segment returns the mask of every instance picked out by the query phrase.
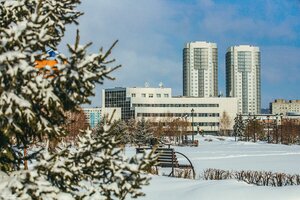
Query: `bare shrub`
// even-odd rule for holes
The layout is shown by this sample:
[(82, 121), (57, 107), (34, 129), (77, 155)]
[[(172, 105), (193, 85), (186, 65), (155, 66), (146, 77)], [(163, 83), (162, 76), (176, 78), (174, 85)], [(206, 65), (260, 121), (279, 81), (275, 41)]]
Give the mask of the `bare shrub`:
[(179, 178), (192, 179), (193, 179), (192, 173), (192, 169), (190, 168), (185, 168), (181, 169), (175, 169), (174, 172), (174, 176)]
[(158, 175), (158, 168), (156, 166), (152, 166), (149, 170), (148, 172), (149, 174)]
[(204, 171), (204, 176), (203, 176), (205, 180), (222, 180), (229, 179), (233, 178), (231, 176), (231, 172), (226, 170), (215, 169), (209, 168)]
[(235, 179), (241, 181), (243, 181), (249, 184), (253, 184), (259, 186), (272, 186), (277, 187), (295, 185), (300, 185), (300, 175), (294, 174), (294, 175), (282, 173), (275, 173), (268, 171), (243, 171), (245, 170), (239, 171), (233, 171), (217, 169), (209, 168), (210, 169), (205, 169), (203, 175), (199, 177), (201, 177), (205, 180), (218, 180)]

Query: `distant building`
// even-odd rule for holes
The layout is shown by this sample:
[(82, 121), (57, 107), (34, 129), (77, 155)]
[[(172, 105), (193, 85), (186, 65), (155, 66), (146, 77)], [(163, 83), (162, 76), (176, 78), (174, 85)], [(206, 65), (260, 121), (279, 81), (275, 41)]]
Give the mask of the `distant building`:
[(261, 67), (260, 52), (259, 47), (247, 45), (242, 45), (238, 46), (232, 46), (227, 49), (226, 58), (226, 97), (237, 97), (239, 101), (238, 105), (238, 109), (239, 113), (246, 114), (259, 114), (261, 111)]
[(204, 97), (218, 97), (218, 54), (217, 45), (214, 43), (195, 41), (197, 42), (191, 42), (186, 44), (185, 48), (183, 50), (183, 96)]
[(127, 120), (131, 118), (139, 119), (144, 118), (147, 120), (158, 121), (163, 121), (164, 119), (171, 118), (187, 120), (189, 122), (193, 122), (193, 131), (203, 130), (207, 133), (214, 133), (219, 132), (220, 118), (225, 110), (233, 123), (231, 123), (229, 129), (232, 129), (234, 123), (234, 119), (237, 113), (237, 98), (229, 98), (219, 97), (212, 98), (184, 97), (172, 97), (171, 88), (138, 88), (134, 87), (132, 88), (122, 88), (104, 89), (102, 95), (102, 107), (103, 115), (107, 114), (110, 115), (114, 111), (120, 113), (119, 117), (123, 120)]
[(270, 103), (270, 109), (272, 114), (280, 114), (292, 116), (293, 115), (300, 115), (300, 100), (287, 100), (289, 101), (282, 99), (277, 99)]
[(262, 108), (260, 113), (263, 114), (271, 114), (270, 109), (268, 108)]
[(91, 129), (95, 128), (100, 122), (101, 120), (101, 108), (96, 107), (94, 108), (83, 108), (84, 113), (86, 117), (86, 119), (89, 124)]

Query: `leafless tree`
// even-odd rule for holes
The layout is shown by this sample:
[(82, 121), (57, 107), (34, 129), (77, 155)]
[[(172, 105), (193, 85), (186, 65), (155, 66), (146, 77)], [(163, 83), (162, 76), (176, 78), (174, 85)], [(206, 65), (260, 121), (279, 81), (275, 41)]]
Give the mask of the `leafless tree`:
[(284, 119), (282, 120), (281, 129), (281, 142), (284, 144), (292, 144), (296, 143), (299, 135), (298, 130), (299, 128), (298, 121), (293, 119)]
[(249, 138), (252, 138), (255, 143), (258, 140), (256, 139), (263, 140), (264, 140), (265, 135), (264, 131), (264, 127), (262, 123), (258, 120), (254, 119), (256, 118), (251, 118), (250, 120), (249, 118), (246, 127), (245, 136), (246, 134), (247, 141), (249, 141)]
[(72, 112), (70, 111), (65, 114), (67, 117), (67, 122), (64, 127), (65, 129), (68, 133), (67, 137), (65, 139), (68, 141), (75, 141), (78, 136), (80, 135), (81, 131), (81, 130), (85, 130), (89, 125), (87, 121), (83, 110), (81, 109), (77, 110), (79, 111), (74, 111)]
[(227, 112), (225, 111), (223, 111), (222, 116), (220, 118), (220, 131), (221, 131), (223, 135), (228, 135), (229, 133), (230, 126), (232, 122), (232, 121)]

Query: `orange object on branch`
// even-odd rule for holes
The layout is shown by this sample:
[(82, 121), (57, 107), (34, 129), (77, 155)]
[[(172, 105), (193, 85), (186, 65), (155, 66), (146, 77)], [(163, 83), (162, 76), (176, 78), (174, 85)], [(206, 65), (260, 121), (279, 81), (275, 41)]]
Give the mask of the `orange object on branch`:
[[(36, 63), (35, 68), (39, 69), (41, 72), (42, 70), (44, 74), (45, 72), (45, 77), (48, 78), (53, 78), (55, 75), (55, 73), (51, 73), (50, 70), (57, 72), (58, 72), (58, 69), (56, 65), (59, 63), (55, 60), (36, 60), (35, 63)], [(47, 66), (51, 67), (49, 69), (45, 69), (46, 65)]]

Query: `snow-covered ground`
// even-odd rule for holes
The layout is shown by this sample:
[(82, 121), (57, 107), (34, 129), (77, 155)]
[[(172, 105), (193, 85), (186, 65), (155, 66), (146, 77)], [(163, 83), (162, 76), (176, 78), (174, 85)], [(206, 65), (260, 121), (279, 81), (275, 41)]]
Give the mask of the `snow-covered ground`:
[[(216, 200), (220, 199), (225, 200), (260, 200), (258, 199), (267, 200), (300, 200), (300, 186), (286, 186), (282, 187), (256, 186), (233, 180), (212, 181), (198, 180), (204, 169), (213, 168), (231, 170), (256, 170), (278, 172), (283, 172), (291, 174), (300, 174), (300, 145), (295, 145), (291, 146), (261, 143), (241, 142), (235, 142), (233, 138), (225, 138), (225, 140), (217, 139), (221, 137), (206, 136), (195, 138), (200, 140), (199, 147), (175, 147), (176, 151), (183, 153), (191, 160), (195, 168), (196, 174), (196, 180), (173, 178), (162, 176), (153, 176), (149, 186), (144, 187), (143, 190), (147, 195), (140, 199), (149, 199), (153, 200), (160, 199), (165, 200), (169, 199), (176, 200), (178, 199), (183, 200), (195, 199)], [(135, 148), (126, 148), (126, 154), (131, 155), (135, 152)], [(179, 158), (181, 163), (185, 162), (184, 158)], [(211, 138), (212, 142), (203, 141)]]

